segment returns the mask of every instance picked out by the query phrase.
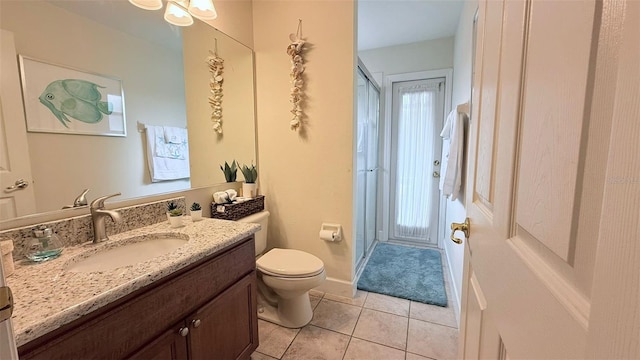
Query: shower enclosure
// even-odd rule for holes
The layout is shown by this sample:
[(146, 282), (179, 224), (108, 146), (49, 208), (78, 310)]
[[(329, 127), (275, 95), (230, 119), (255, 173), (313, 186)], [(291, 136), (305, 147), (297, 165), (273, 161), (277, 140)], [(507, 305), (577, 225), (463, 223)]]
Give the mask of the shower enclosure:
[(355, 188), (356, 223), (355, 232), (355, 256), (356, 272), (360, 269), (376, 238), (377, 226), (376, 227), (377, 211), (378, 169), (378, 139), (379, 117), (379, 104), (380, 90), (360, 61), (357, 71), (358, 76), (356, 134), (356, 168), (357, 172)]

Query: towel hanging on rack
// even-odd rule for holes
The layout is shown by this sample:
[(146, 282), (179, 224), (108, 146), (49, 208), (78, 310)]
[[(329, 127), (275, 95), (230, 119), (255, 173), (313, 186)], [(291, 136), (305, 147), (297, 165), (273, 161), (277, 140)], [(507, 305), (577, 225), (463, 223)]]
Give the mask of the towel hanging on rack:
[(168, 126), (163, 126), (164, 139), (165, 143), (182, 144), (187, 142), (187, 130), (184, 128)]
[(165, 143), (165, 131), (162, 126), (154, 126), (146, 125), (147, 155), (148, 165), (152, 182), (190, 178), (190, 168), (188, 152), (188, 144), (186, 140), (181, 144)]
[(451, 111), (448, 116), (444, 127), (440, 135), (443, 139), (443, 148), (441, 164), (442, 168), (439, 187), (445, 197), (449, 197), (452, 201), (458, 198), (461, 185), (461, 177), (463, 160), (464, 124), (464, 119), (467, 114), (464, 110), (469, 108), (469, 103), (457, 105), (456, 109)]

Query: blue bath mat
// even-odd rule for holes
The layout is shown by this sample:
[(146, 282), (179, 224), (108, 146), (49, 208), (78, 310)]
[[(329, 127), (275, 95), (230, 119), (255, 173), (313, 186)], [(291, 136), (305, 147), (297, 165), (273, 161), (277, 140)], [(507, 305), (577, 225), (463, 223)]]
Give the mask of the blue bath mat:
[(447, 307), (447, 299), (444, 282), (440, 252), (430, 249), (424, 249), (385, 243), (378, 243), (375, 248), (358, 282), (358, 289), (440, 306)]

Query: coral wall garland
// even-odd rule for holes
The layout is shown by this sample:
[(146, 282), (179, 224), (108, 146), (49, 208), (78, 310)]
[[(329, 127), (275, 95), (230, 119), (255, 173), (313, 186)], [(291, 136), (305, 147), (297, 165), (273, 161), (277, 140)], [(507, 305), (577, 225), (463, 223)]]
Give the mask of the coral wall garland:
[(287, 48), (287, 53), (291, 58), (291, 67), (290, 80), (292, 84), (290, 99), (292, 106), (291, 112), (293, 115), (290, 125), (291, 130), (299, 130), (302, 126), (303, 113), (302, 104), (304, 96), (303, 89), (304, 84), (303, 75), (305, 69), (304, 66), (304, 60), (302, 56), (305, 42), (302, 38), (302, 33), (301, 26), (302, 20), (299, 20), (298, 28), (296, 34), (291, 33), (289, 37), (291, 42)]
[(213, 130), (219, 134), (223, 134), (222, 123), (222, 103), (223, 91), (222, 87), (224, 79), (223, 78), (224, 60), (217, 55), (217, 38), (216, 41), (215, 52), (209, 52), (210, 54), (207, 58), (207, 62), (211, 73), (210, 86), (210, 95), (208, 99), (212, 109), (211, 119), (213, 123)]

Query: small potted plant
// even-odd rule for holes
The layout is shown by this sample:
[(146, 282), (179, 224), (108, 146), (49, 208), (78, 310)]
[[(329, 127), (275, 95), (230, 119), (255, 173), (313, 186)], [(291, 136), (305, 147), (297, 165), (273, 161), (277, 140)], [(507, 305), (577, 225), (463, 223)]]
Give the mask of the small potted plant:
[(221, 164), (219, 168), (223, 171), (225, 178), (226, 182), (234, 182), (236, 181), (237, 173), (237, 167), (235, 159), (230, 166), (225, 160), (224, 168)]
[(183, 224), (182, 219), (183, 211), (177, 204), (172, 201), (168, 203), (167, 208), (167, 214), (171, 227), (181, 227)]
[(243, 197), (247, 197), (254, 198), (257, 196), (257, 186), (256, 181), (258, 176), (256, 166), (252, 164), (250, 168), (247, 165), (243, 165), (241, 169), (243, 175), (245, 180), (243, 184)]
[(190, 209), (190, 213), (192, 221), (200, 221), (202, 218), (202, 209), (200, 204), (196, 202), (195, 202), (191, 205)]

